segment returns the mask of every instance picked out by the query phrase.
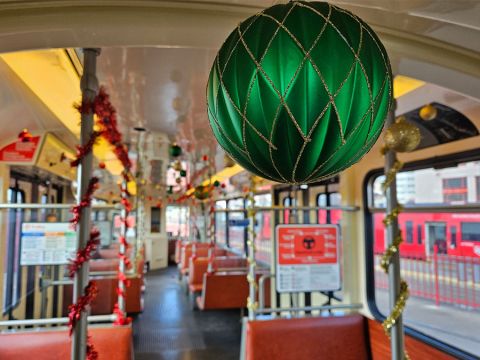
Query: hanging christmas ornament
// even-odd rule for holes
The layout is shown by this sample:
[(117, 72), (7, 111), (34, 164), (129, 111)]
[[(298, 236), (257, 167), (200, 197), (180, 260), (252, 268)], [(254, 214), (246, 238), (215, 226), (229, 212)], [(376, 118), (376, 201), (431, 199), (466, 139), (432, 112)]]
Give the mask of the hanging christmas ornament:
[(31, 141), (33, 136), (31, 134), (28, 130), (28, 129), (24, 128), (18, 135), (18, 140), (24, 143), (30, 142)]
[(182, 166), (181, 162), (177, 160), (178, 161), (175, 161), (173, 165), (173, 169), (176, 171), (180, 171), (182, 170)]
[(181, 155), (182, 153), (182, 148), (178, 145), (175, 143), (174, 143), (170, 146), (169, 151), (169, 153), (171, 157), (177, 157)]
[(427, 105), (422, 107), (419, 112), (419, 115), (422, 120), (429, 121), (434, 120), (437, 116), (437, 112), (438, 114), (437, 108), (431, 104), (429, 104)]
[(387, 53), (372, 29), (359, 18), (347, 11), (327, 3), (293, 1), (286, 4), (275, 5), (247, 19), (232, 32), (218, 53), (210, 74), (207, 89), (208, 114), (213, 132), (219, 143), (234, 160), (252, 173), (275, 181), (287, 183), (307, 183), (330, 177), (356, 163), (369, 151), (381, 132), (392, 99), (392, 77)]
[(224, 166), (228, 168), (229, 167), (231, 167), (235, 165), (235, 163), (233, 159), (227, 154), (225, 154), (224, 157)]
[(106, 164), (104, 162), (100, 162), (99, 164), (99, 168), (101, 169), (105, 169), (106, 168)]
[(204, 162), (208, 161), (208, 156), (207, 155), (203, 155), (202, 157), (202, 161), (206, 161)]
[(220, 185), (220, 183), (217, 179), (215, 182), (214, 180), (213, 186), (215, 187), (219, 187)]
[(390, 126), (386, 131), (384, 136), (385, 146), (389, 149), (395, 150), (397, 152), (409, 152), (415, 150), (418, 146), (421, 140), (421, 136), (419, 128), (407, 120), (403, 116), (396, 119), (395, 123)]
[(198, 185), (195, 189), (194, 194), (195, 198), (199, 199), (200, 200), (204, 200), (208, 198), (209, 196), (209, 194), (208, 187), (206, 187), (202, 185)]
[(186, 170), (182, 170), (184, 169), (180, 170), (180, 176), (182, 177), (186, 177), (187, 175), (187, 174)]
[(181, 179), (180, 177), (179, 177), (175, 179), (176, 184), (180, 184), (182, 180)]

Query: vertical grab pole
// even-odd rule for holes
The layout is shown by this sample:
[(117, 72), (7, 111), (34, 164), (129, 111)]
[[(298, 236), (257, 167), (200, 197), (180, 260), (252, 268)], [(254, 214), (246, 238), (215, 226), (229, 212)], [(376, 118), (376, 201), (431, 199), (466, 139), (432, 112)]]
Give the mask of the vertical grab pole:
[[(119, 263), (119, 272), (118, 289), (119, 289), (117, 298), (118, 308), (122, 314), (125, 314), (125, 300), (124, 295), (126, 291), (124, 278), (125, 276), (125, 261), (123, 261), (126, 251), (126, 247), (125, 245), (127, 237), (127, 225), (126, 225), (128, 214), (127, 210), (126, 205), (123, 205), (121, 211), (121, 218), (120, 237), (123, 237), (124, 241), (120, 241), (119, 249), (119, 253), (121, 260)], [(123, 176), (122, 183), (122, 197), (127, 197), (127, 185), (127, 176)]]
[(255, 241), (256, 234), (255, 233), (255, 201), (254, 197), (255, 191), (255, 184), (253, 175), (251, 175), (250, 183), (250, 187), (248, 195), (249, 205), (248, 214), (249, 222), (248, 226), (249, 226), (247, 246), (248, 246), (248, 258), (249, 270), (247, 278), (249, 285), (249, 296), (247, 300), (248, 316), (249, 321), (255, 320), (255, 311), (258, 306), (256, 299), (256, 292), (257, 288), (256, 279), (256, 271), (255, 250), (256, 250)]
[(145, 129), (141, 128), (134, 128), (138, 131), (137, 146), (137, 153), (138, 155), (136, 175), (137, 182), (136, 183), (137, 187), (136, 204), (136, 240), (134, 245), (135, 263), (135, 273), (137, 272), (140, 253), (140, 249), (143, 244), (144, 238), (145, 196), (145, 180), (144, 175), (145, 163), (145, 154), (144, 150), (145, 144)]
[[(91, 103), (93, 102), (99, 88), (96, 76), (96, 59), (100, 52), (99, 49), (88, 48), (83, 50), (84, 56), (84, 71), (81, 79), (82, 103)], [(87, 312), (81, 312), (80, 318), (73, 329), (72, 336), (71, 358), (74, 360), (84, 360), (86, 356), (87, 334)], [(87, 192), (87, 188), (92, 174), (93, 155), (91, 152), (83, 157), (77, 169), (77, 180), (78, 184), (77, 197), (77, 202), (80, 203)], [(83, 207), (77, 233), (77, 250), (82, 249), (86, 246), (90, 235), (91, 221), (91, 206)], [(89, 263), (85, 262), (78, 272), (75, 273), (73, 288), (73, 298), (75, 303), (84, 294), (84, 290), (88, 283), (89, 279)], [(82, 112), (81, 119), (81, 125), (80, 142), (83, 147), (89, 140), (93, 131), (94, 118), (94, 114), (90, 112)]]
[[(388, 277), (389, 281), (389, 306), (391, 311), (395, 308), (396, 302), (400, 294), (400, 257), (398, 251), (393, 254), (392, 259), (389, 265)], [(403, 319), (401, 314), (391, 329), (391, 346), (392, 360), (404, 360), (404, 340)], [(396, 179), (394, 178), (386, 191), (387, 213), (391, 214), (398, 206), (396, 187)], [(387, 228), (387, 246), (391, 245), (399, 232), (398, 221), (396, 216), (391, 222)], [(395, 151), (391, 150), (387, 150), (385, 154), (385, 175), (393, 168), (397, 159)], [(385, 125), (386, 129), (395, 123), (395, 105), (393, 105), (387, 117)]]

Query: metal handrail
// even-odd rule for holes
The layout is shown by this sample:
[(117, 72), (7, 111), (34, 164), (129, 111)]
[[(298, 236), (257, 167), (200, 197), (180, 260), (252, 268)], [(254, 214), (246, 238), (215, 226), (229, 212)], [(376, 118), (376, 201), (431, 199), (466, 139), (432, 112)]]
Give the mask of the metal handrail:
[[(67, 210), (71, 208), (77, 204), (49, 204), (27, 203), (0, 203), (0, 209), (36, 209), (63, 209)], [(120, 210), (122, 206), (118, 205), (91, 205), (92, 209), (97, 210)]]
[(259, 308), (254, 311), (259, 314), (266, 313), (290, 312), (308, 311), (312, 311), (319, 310), (319, 311), (326, 310), (359, 309), (363, 308), (362, 304), (339, 304), (335, 305), (313, 306), (298, 307), (282, 308), (267, 308), (261, 309)]
[[(281, 211), (288, 210), (301, 211), (312, 210), (310, 211), (317, 210), (340, 210), (350, 212), (355, 212), (360, 210), (360, 207), (356, 206), (321, 206), (323, 207), (317, 206), (297, 206), (293, 207), (277, 206), (272, 206), (268, 207), (254, 207), (253, 210), (256, 211)], [(245, 213), (249, 211), (246, 209), (215, 209), (215, 212), (226, 213), (234, 212)]]
[[(428, 212), (438, 213), (447, 212), (464, 212), (468, 213), (473, 212), (480, 212), (480, 204), (467, 204), (465, 205), (448, 205), (426, 206), (412, 206), (404, 205), (404, 209), (402, 212), (406, 213), (407, 212), (419, 212), (417, 213)], [(373, 207), (369, 207), (368, 210), (373, 213), (385, 213), (386, 208)]]
[[(54, 325), (69, 324), (69, 317), (63, 317), (61, 318), (37, 319), (14, 320), (0, 321), (0, 327), (23, 326), (33, 326), (50, 325)], [(109, 315), (94, 315), (87, 318), (89, 323), (102, 322), (112, 322), (116, 320), (116, 314), (111, 314)]]

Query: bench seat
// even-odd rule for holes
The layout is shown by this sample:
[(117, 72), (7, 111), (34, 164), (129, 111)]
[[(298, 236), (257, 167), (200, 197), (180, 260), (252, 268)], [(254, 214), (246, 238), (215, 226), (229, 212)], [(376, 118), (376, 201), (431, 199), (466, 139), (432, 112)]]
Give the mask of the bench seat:
[[(71, 351), (71, 341), (68, 335), (68, 329), (60, 330), (24, 331), (20, 332), (0, 334), (0, 359), (5, 360), (69, 360)], [(92, 338), (92, 342), (98, 354), (100, 359), (133, 360), (132, 328), (128, 326), (89, 326), (89, 334)]]

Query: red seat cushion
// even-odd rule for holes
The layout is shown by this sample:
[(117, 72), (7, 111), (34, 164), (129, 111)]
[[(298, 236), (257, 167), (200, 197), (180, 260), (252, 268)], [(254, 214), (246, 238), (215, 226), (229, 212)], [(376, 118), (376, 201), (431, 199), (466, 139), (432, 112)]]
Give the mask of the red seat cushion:
[(246, 354), (246, 360), (309, 360), (313, 359), (332, 360), (364, 360), (369, 359), (368, 334), (365, 319), (359, 314), (339, 317), (324, 317), (289, 319), (278, 319), (262, 321), (255, 321), (247, 323)]
[[(53, 331), (48, 330), (41, 331), (0, 334), (0, 359), (5, 360), (69, 360), (71, 351), (71, 342), (67, 330), (61, 331)], [(96, 327), (90, 326), (89, 330), (94, 346), (99, 355), (99, 359), (133, 360), (132, 331), (131, 327), (110, 326), (106, 327)]]

